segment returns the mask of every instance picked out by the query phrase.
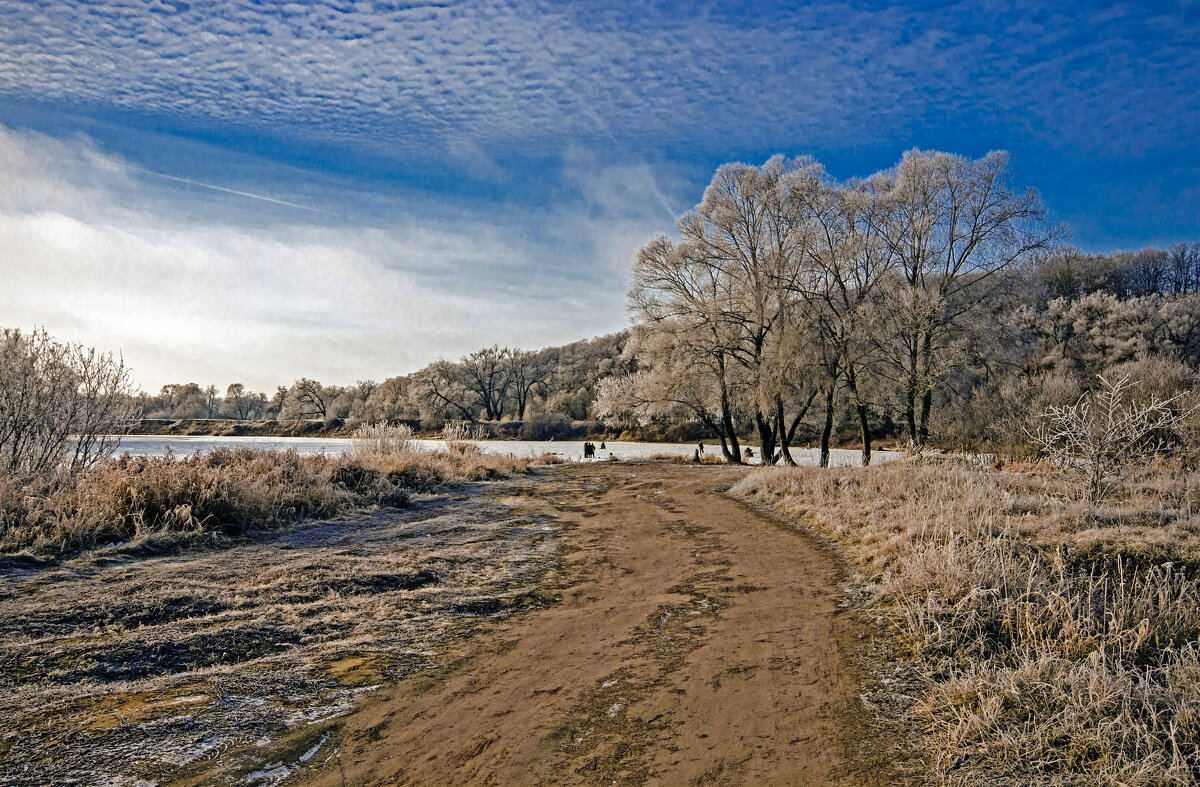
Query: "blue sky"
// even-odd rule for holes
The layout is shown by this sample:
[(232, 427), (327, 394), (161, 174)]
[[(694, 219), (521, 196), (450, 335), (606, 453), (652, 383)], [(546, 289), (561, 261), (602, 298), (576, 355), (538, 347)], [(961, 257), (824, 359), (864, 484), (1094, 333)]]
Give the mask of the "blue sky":
[(698, 200), (716, 165), (733, 159), (759, 163), (774, 152), (816, 155), (837, 176), (865, 175), (889, 165), (914, 145), (977, 156), (996, 148), (1011, 150), (1016, 181), (1039, 189), (1054, 219), (1071, 225), (1075, 245), (1098, 251), (1200, 238), (1200, 100), (1200, 3), (913, 3), (728, 3), (340, 2), (300, 4), (223, 0), (208, 2), (0, 2), (0, 261), (3, 325), (43, 325), (59, 336), (122, 351), (147, 389), (172, 381), (243, 382), (264, 388), (303, 374), (338, 383), (411, 371), (438, 356), (455, 357), (490, 342), (538, 347), (623, 327), (623, 293), (635, 248)]

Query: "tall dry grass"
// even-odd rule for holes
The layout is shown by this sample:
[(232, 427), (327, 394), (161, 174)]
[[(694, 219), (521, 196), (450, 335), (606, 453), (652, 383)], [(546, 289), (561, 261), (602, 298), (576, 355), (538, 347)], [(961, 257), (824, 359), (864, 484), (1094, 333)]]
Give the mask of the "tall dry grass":
[(442, 430), (442, 437), (445, 447), (453, 454), (464, 455), (479, 454), (481, 451), (474, 441), (479, 441), (485, 439), (487, 435), (486, 429), (481, 425), (464, 422), (452, 422), (446, 424)]
[(350, 434), (350, 442), (346, 454), (352, 457), (396, 456), (413, 452), (415, 448), (413, 429), (406, 425), (371, 424), (359, 426)]
[(422, 452), (396, 434), (378, 434), (358, 440), (347, 456), (300, 456), (296, 452), (221, 448), (210, 453), (179, 457), (123, 457), (107, 461), (83, 472), (32, 478), (0, 477), (0, 554), (24, 553), (40, 557), (111, 544), (148, 550), (206, 540), (219, 540), (308, 518), (330, 516), (359, 505), (405, 506), (411, 492), (429, 492), (450, 483), (492, 479), (527, 471), (531, 465), (554, 462), (553, 457), (530, 459), (472, 453)]
[(1197, 784), (1200, 776), (1200, 584), (1193, 577), (1200, 564), (1195, 472), (1161, 467), (1125, 489), (1120, 498), (1100, 508), (1079, 501), (1071, 484), (1054, 472), (1030, 466), (1025, 472), (1001, 472), (964, 464), (904, 462), (863, 469), (778, 468), (760, 471), (735, 487), (735, 493), (774, 505), (837, 540), (854, 560), (874, 598), (873, 609), (895, 626), (903, 652), (925, 680), (913, 720), (927, 731), (934, 779), (943, 784), (1154, 785)]

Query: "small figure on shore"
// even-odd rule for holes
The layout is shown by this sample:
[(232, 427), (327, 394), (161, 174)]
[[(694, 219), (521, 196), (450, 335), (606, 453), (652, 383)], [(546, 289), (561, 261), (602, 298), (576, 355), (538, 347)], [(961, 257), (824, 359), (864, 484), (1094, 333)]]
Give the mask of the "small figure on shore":
[(607, 449), (606, 448), (605, 442), (603, 440), (600, 445), (600, 449), (603, 450)]
[(704, 455), (704, 446), (703, 442), (699, 442), (698, 447), (698, 451), (696, 452), (700, 455)]
[(747, 461), (753, 458), (754, 454), (750, 447), (745, 447), (743, 454), (743, 458)]
[(589, 442), (584, 442), (584, 451), (583, 455), (585, 459), (594, 458), (595, 448), (593, 444)]
[(693, 462), (696, 463), (700, 463), (701, 461), (700, 454), (700, 450), (696, 450), (694, 453)]

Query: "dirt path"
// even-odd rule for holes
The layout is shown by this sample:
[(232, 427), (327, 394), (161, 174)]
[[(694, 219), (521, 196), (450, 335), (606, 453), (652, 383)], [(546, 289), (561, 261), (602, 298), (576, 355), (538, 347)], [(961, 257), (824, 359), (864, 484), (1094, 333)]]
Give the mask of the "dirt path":
[(832, 557), (811, 540), (720, 494), (740, 472), (711, 466), (601, 463), (558, 469), (549, 479), (506, 488), (507, 502), (562, 527), (563, 568), (546, 578), (559, 603), (500, 622), (487, 633), (461, 641), (443, 670), (404, 680), (365, 699), (333, 735), (337, 753), (320, 767), (295, 773), (294, 780), (319, 784), (760, 784), (847, 785), (892, 783), (885, 772), (862, 758), (871, 747), (846, 649), (860, 636), (852, 615), (839, 613), (838, 569)]

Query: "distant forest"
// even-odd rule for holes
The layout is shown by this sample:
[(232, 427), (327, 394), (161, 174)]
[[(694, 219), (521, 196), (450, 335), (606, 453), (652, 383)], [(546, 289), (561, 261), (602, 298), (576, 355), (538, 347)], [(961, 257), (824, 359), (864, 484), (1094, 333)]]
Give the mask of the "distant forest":
[(534, 351), (491, 346), (454, 360), (439, 360), (414, 373), (342, 387), (302, 378), (271, 393), (185, 383), (139, 397), (143, 417), (169, 419), (221, 418), (421, 423), (426, 429), (461, 420), (517, 425), (523, 437), (548, 437), (589, 419), (611, 429), (678, 437), (707, 433), (734, 462), (749, 437), (771, 458), (786, 461), (792, 444), (857, 440), (868, 459), (872, 440), (893, 439), (909, 447), (985, 448), (1020, 453), (1040, 412), (1071, 403), (1103, 381), (1129, 378), (1135, 391), (1168, 398), (1194, 389), (1200, 357), (1200, 242), (1179, 242), (1166, 247), (1092, 255), (1062, 244), (1065, 228), (1048, 225), (1038, 194), (1009, 187), (1007, 154), (994, 153), (977, 160), (936, 152), (911, 151), (894, 167), (866, 178), (836, 183), (814, 160), (774, 158), (759, 167), (731, 163), (718, 169), (699, 206), (677, 220), (675, 240), (659, 235), (639, 251), (628, 300), (634, 327), (612, 335)]
[(624, 331), (562, 346), (530, 351), (495, 346), (478, 350), (455, 361), (439, 360), (416, 372), (376, 381), (367, 379), (348, 386), (326, 385), (314, 379), (302, 378), (269, 394), (251, 391), (239, 383), (230, 384), (222, 393), (216, 386), (193, 383), (165, 385), (157, 395), (140, 394), (139, 401), (144, 418), (157, 419), (343, 420), (351, 423), (418, 422), (431, 429), (449, 421), (530, 421), (532, 429), (553, 429), (564, 423), (589, 420), (599, 379), (625, 375), (636, 368), (636, 362), (624, 355), (630, 331)]

